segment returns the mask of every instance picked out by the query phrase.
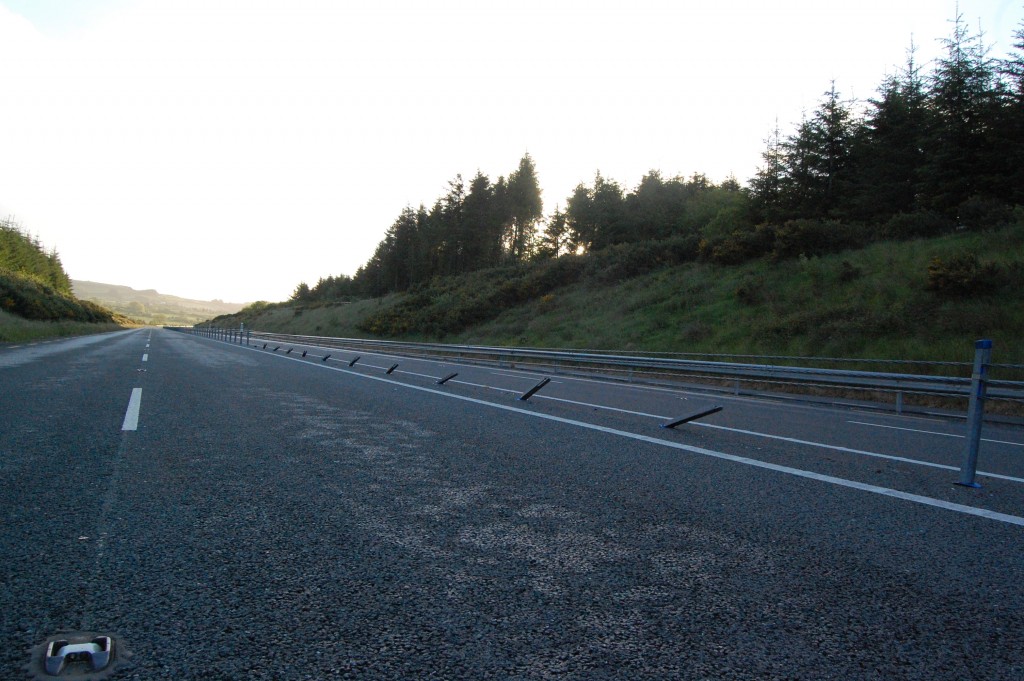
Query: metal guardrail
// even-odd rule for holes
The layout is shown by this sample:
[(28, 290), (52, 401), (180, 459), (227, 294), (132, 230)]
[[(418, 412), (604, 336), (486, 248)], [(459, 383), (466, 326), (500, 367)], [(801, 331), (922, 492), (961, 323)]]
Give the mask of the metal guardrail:
[[(866, 371), (772, 364), (730, 362), (662, 356), (508, 347), (458, 345), (279, 334), (246, 330), (245, 340), (312, 345), (327, 348), (377, 352), (391, 354), (546, 369), (564, 373), (571, 371), (598, 373), (626, 380), (641, 380), (645, 378), (684, 379), (718, 383), (720, 388), (739, 394), (741, 384), (753, 384), (801, 387), (808, 390), (841, 389), (894, 394), (897, 412), (902, 412), (904, 394), (927, 395), (967, 399), (971, 393), (971, 363), (936, 362), (947, 371), (961, 370), (964, 375), (955, 376)], [(988, 379), (987, 399), (1020, 402), (1024, 407), (1024, 381)], [(242, 342), (239, 331), (202, 328), (199, 332), (217, 334)]]

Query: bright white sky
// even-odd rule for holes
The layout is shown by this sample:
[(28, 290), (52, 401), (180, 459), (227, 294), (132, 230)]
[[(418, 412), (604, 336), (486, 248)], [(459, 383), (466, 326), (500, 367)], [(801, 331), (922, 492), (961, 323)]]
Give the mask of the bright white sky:
[[(596, 170), (632, 189), (650, 168), (669, 176), (702, 172), (718, 183), (732, 174), (744, 184), (759, 165), (763, 142), (777, 119), (785, 135), (834, 80), (843, 97), (869, 98), (885, 75), (900, 68), (913, 37), (921, 63), (936, 57), (950, 31), (956, 0), (624, 0), (114, 0), (0, 0), (0, 217), (11, 215), (58, 252), (70, 276), (195, 298), (238, 302), (286, 300), (298, 283), (357, 270), (405, 205), (432, 204), (458, 172), (468, 181), (479, 168), (493, 180), (514, 170), (525, 151), (535, 160), (547, 215)], [(1024, 16), (1024, 0), (960, 0), (960, 11), (973, 28), (981, 26), (996, 58), (1006, 56)]]

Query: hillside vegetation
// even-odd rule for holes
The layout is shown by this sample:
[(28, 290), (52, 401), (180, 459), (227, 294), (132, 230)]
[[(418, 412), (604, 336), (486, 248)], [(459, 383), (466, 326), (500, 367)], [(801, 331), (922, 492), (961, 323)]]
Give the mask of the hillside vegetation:
[(768, 256), (735, 265), (693, 258), (681, 242), (630, 245), (595, 253), (435, 279), (408, 292), (344, 303), (256, 303), (236, 315), (218, 317), (211, 324), (308, 335), (386, 338), (494, 345), (676, 352), (826, 356), (963, 361), (971, 360), (973, 341), (986, 336), (995, 342), (994, 360), (1003, 363), (1024, 361), (1024, 220), (997, 229), (899, 241), (882, 241), (839, 252), (783, 259)]
[(468, 183), (458, 174), (432, 206), (404, 207), (367, 262), (352, 275), (322, 277), (315, 285), (298, 284), (289, 304), (253, 306), (223, 324), (247, 320), (252, 328), (308, 333), (498, 344), (654, 351), (966, 360), (976, 337), (993, 338), (998, 362), (1021, 361), (1024, 196), (1024, 26), (1015, 32), (1014, 51), (1005, 59), (992, 59), (983, 39), (957, 15), (943, 53), (926, 72), (909, 51), (906, 65), (880, 83), (875, 97), (860, 103), (843, 98), (833, 81), (816, 106), (787, 134), (776, 126), (767, 137), (761, 165), (743, 187), (735, 177), (716, 184), (703, 175), (667, 177), (653, 169), (631, 190), (597, 171), (591, 184), (580, 183), (554, 212), (544, 217), (535, 162), (527, 153), (513, 172), (494, 181), (479, 171)]
[(0, 341), (18, 341), (34, 338), (77, 334), (117, 329), (126, 319), (117, 317), (110, 311), (92, 302), (79, 300), (72, 294), (70, 278), (64, 270), (56, 251), (45, 252), (38, 239), (29, 235), (10, 219), (0, 221), (0, 316)]

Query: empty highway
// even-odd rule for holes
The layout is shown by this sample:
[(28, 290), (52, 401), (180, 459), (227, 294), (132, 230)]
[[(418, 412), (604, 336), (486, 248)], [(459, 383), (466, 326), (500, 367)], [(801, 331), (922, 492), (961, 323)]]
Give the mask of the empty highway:
[[(978, 467), (981, 490), (956, 486), (964, 429), (961, 422), (666, 389), (300, 345), (240, 346), (158, 328), (0, 348), (0, 634), (0, 678), (47, 678), (38, 665), (45, 642), (64, 636), (110, 635), (116, 660), (95, 678), (159, 679), (493, 678), (498, 679), (1024, 679), (1024, 429), (986, 424)], [(662, 424), (716, 406), (723, 410), (671, 430)], [(526, 402), (518, 398), (545, 377), (553, 379)]]

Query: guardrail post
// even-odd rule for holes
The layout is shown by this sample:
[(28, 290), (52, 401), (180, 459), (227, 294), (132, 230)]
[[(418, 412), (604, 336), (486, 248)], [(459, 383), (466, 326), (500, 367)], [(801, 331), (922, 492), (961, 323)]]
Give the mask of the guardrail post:
[(964, 458), (961, 468), (961, 475), (957, 484), (969, 487), (978, 488), (982, 486), (975, 481), (975, 476), (984, 410), (984, 403), (987, 386), (987, 370), (990, 363), (992, 346), (992, 340), (979, 340), (974, 344), (976, 349), (972, 375), (971, 391), (967, 415), (968, 432), (964, 450)]

